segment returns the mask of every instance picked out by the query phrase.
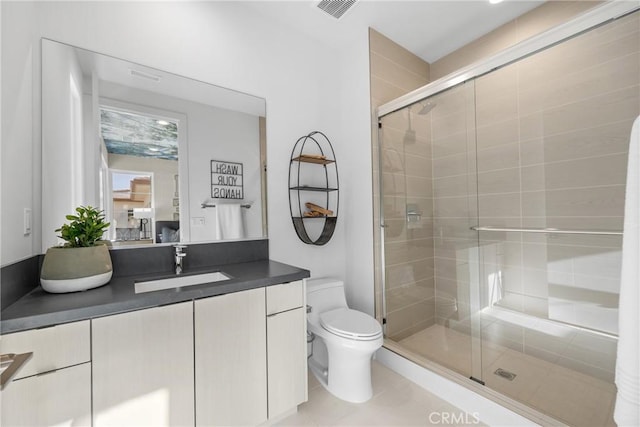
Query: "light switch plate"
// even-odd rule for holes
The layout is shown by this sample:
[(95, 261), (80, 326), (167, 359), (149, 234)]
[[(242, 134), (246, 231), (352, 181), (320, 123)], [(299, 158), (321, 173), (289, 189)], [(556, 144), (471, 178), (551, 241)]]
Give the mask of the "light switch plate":
[(191, 225), (194, 226), (204, 226), (205, 224), (205, 218), (203, 217), (192, 217), (191, 220)]
[(32, 231), (32, 210), (29, 208), (24, 208), (23, 221), (23, 231), (24, 235), (30, 235)]

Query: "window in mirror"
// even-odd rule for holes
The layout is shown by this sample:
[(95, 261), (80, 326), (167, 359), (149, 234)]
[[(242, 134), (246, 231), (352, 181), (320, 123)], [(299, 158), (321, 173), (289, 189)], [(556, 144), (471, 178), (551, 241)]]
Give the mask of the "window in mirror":
[(128, 108), (116, 108), (112, 106), (102, 106), (100, 110), (100, 128), (104, 151), (104, 161), (111, 176), (110, 188), (101, 192), (110, 198), (106, 205), (105, 215), (111, 224), (110, 238), (119, 244), (147, 244), (163, 242), (168, 240), (179, 241), (179, 231), (175, 231), (173, 236), (162, 238), (159, 230), (155, 230), (157, 223), (165, 224), (178, 221), (177, 214), (179, 210), (179, 193), (176, 185), (178, 173), (178, 160), (179, 120), (147, 113), (133, 105)]
[(153, 222), (153, 196), (152, 175), (143, 172), (123, 171), (117, 171), (111, 170), (112, 199), (110, 224), (115, 233), (115, 242), (122, 242), (151, 243), (151, 226)]

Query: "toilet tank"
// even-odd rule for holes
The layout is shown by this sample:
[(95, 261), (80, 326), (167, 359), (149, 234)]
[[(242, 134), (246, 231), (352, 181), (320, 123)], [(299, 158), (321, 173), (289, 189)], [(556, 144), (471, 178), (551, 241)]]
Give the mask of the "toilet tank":
[(337, 308), (347, 308), (347, 305), (344, 290), (344, 283), (338, 279), (332, 278), (320, 278), (316, 279), (310, 279), (306, 281), (307, 299), (307, 305), (311, 307), (311, 315), (316, 316), (323, 312)]

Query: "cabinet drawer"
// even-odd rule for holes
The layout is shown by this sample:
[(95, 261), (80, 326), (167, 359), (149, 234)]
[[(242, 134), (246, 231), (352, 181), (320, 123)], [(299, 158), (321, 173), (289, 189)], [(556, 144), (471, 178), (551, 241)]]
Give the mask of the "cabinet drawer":
[(21, 426), (91, 426), (91, 363), (78, 365), (42, 375), (12, 381), (2, 392), (0, 416), (0, 425), (16, 427)]
[(302, 281), (296, 281), (277, 285), (269, 286), (266, 289), (267, 315), (289, 310), (303, 306), (304, 302), (304, 287)]
[(17, 379), (50, 371), (90, 361), (90, 333), (89, 320), (66, 324), (4, 335), (0, 339), (0, 354), (33, 352), (33, 356), (20, 370), (13, 379)]

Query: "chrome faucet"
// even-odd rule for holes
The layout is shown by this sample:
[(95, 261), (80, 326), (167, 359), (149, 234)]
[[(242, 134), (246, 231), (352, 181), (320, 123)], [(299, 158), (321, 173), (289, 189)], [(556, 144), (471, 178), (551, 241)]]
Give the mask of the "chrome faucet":
[(183, 259), (187, 254), (183, 252), (183, 248), (184, 249), (188, 247), (185, 245), (174, 245), (175, 251), (175, 274), (178, 275), (182, 273), (183, 271)]

